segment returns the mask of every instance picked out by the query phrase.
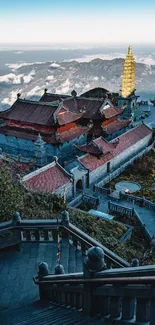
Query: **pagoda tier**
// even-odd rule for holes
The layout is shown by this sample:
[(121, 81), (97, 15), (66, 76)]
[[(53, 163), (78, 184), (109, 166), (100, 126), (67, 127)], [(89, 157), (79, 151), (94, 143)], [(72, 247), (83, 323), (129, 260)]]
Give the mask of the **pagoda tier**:
[(127, 97), (131, 95), (135, 89), (135, 63), (134, 58), (132, 52), (131, 46), (129, 46), (128, 51), (128, 53), (125, 59), (124, 66), (123, 65), (122, 83), (122, 89), (121, 93), (122, 97), (126, 98)]

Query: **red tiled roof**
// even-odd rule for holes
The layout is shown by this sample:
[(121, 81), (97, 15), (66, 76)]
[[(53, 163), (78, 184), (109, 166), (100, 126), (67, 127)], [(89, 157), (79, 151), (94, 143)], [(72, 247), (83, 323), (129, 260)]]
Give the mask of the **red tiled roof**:
[(105, 140), (105, 139), (101, 137), (92, 141), (94, 142), (94, 143), (99, 146), (102, 151), (103, 155), (104, 154), (112, 150), (113, 150), (114, 146), (114, 144)]
[(103, 104), (105, 104), (105, 108), (106, 107), (106, 103), (104, 99), (100, 99), (86, 98), (79, 97), (73, 98), (72, 97), (63, 100), (63, 106), (69, 110), (73, 112), (84, 112), (83, 116), (84, 118), (95, 119), (99, 119), (103, 117), (101, 116), (105, 116), (106, 119), (116, 116), (122, 113), (122, 111), (120, 108), (116, 107), (114, 107), (111, 103), (109, 99), (108, 101), (109, 107), (108, 107), (104, 109), (104, 106), (101, 114), (100, 110)]
[(110, 135), (124, 128), (129, 125), (130, 121), (128, 120), (117, 120), (113, 121), (114, 122), (108, 124), (108, 125), (103, 127), (103, 130), (109, 135)]
[(80, 146), (76, 145), (76, 148), (81, 151), (87, 153), (89, 153), (93, 155), (100, 155), (102, 154), (102, 150), (92, 141), (91, 143)]
[(57, 114), (57, 117), (59, 125), (64, 125), (71, 122), (78, 120), (83, 116), (83, 113), (74, 113), (64, 110), (66, 111), (64, 111), (61, 113)]
[(49, 93), (44, 93), (40, 99), (40, 101), (45, 102), (53, 102), (58, 100), (60, 102), (64, 99), (71, 97), (70, 95), (55, 94)]
[[(45, 134), (41, 132), (40, 133), (42, 137), (43, 140), (47, 143), (54, 144), (58, 144), (66, 142), (76, 138), (88, 132), (90, 128), (89, 127), (85, 127), (74, 125), (76, 126), (72, 127), (68, 130), (61, 132), (60, 134), (56, 132), (53, 134)], [(8, 126), (2, 126), (4, 127), (0, 127), (0, 133), (3, 134), (10, 136), (14, 136), (14, 137), (26, 139), (34, 141), (36, 141), (38, 136), (38, 132), (31, 132), (30, 130), (26, 130), (21, 128), (12, 128)]]
[(114, 144), (107, 141), (103, 138), (101, 137), (99, 138), (94, 140), (88, 144), (87, 144), (80, 146), (76, 146), (78, 150), (82, 151), (83, 152), (92, 154), (97, 155), (104, 155), (110, 152), (114, 148)]
[(60, 133), (60, 142), (64, 143), (65, 142), (78, 137), (82, 135), (83, 134), (87, 133), (89, 131), (89, 127), (84, 127), (78, 126), (76, 125), (75, 127), (71, 128), (68, 130)]
[(59, 166), (59, 165), (55, 163), (53, 164), (47, 165), (46, 167), (41, 168), (37, 171), (30, 174), (26, 177), (23, 178), (23, 183), (26, 188), (31, 191), (46, 192), (53, 192), (55, 191), (66, 184), (71, 181), (71, 177), (66, 173), (64, 169)]
[(106, 119), (108, 119), (118, 115), (122, 113), (122, 109), (121, 109), (117, 107), (111, 107), (113, 106), (109, 107), (105, 109), (104, 109), (103, 113), (104, 111), (104, 115)]
[(54, 124), (54, 121), (53, 114), (56, 110), (59, 104), (57, 105), (48, 104), (39, 102), (18, 99), (12, 106), (9, 110), (0, 114), (0, 117), (6, 119), (34, 124), (45, 125), (50, 125)]
[(88, 99), (80, 97), (75, 97), (77, 98), (70, 98), (63, 100), (63, 106), (70, 111), (74, 112), (75, 113), (83, 113), (83, 116), (84, 118), (97, 119), (101, 118), (101, 114), (99, 110), (101, 107), (104, 101), (105, 100), (97, 99)]
[(100, 158), (98, 158), (90, 154), (86, 154), (85, 156), (81, 157), (79, 161), (87, 168), (91, 171), (95, 170), (96, 169), (107, 162), (113, 158), (112, 154), (111, 153), (107, 153), (107, 154)]
[[(152, 133), (152, 132), (145, 124), (141, 124), (128, 132), (120, 136), (117, 146), (114, 139), (113, 142), (107, 142), (107, 147), (105, 144), (105, 140), (102, 138), (96, 139), (95, 142), (97, 144), (105, 150), (109, 148), (111, 152), (104, 153), (106, 154), (102, 157), (100, 159), (90, 154), (87, 154), (79, 159), (82, 164), (91, 171), (95, 170), (97, 168), (106, 163), (121, 153), (131, 147), (136, 143)], [(105, 152), (104, 150), (103, 153)]]
[(5, 126), (7, 126), (11, 128), (16, 130), (17, 129), (22, 129), (23, 131), (30, 132), (34, 132), (48, 134), (48, 135), (53, 134), (55, 133), (55, 129), (54, 126), (47, 126), (36, 124), (31, 124), (23, 122), (18, 122), (10, 120), (6, 120)]

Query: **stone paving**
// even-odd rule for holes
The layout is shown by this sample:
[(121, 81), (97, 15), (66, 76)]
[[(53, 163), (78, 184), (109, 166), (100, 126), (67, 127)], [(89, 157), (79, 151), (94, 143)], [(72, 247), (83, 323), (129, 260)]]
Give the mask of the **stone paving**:
[[(144, 207), (140, 207), (131, 202), (128, 202), (124, 200), (119, 200), (118, 202), (111, 200), (113, 202), (126, 207), (133, 208), (137, 211), (141, 219), (145, 224), (151, 235), (155, 235), (155, 212), (152, 211)], [(109, 199), (105, 198), (107, 197), (100, 196), (100, 203), (98, 207), (98, 210), (102, 212), (106, 212), (107, 214), (108, 208), (108, 203)]]
[[(47, 262), (49, 266), (50, 273), (54, 273), (54, 269), (57, 263), (57, 243), (21, 243), (21, 250), (17, 251), (13, 248), (8, 249), (4, 251), (0, 251), (0, 309), (6, 309), (11, 307), (15, 307), (26, 304), (30, 303), (35, 300), (39, 299), (39, 294), (38, 286), (34, 284), (33, 279), (38, 273), (38, 266), (40, 262)], [(77, 272), (82, 271), (82, 254), (80, 251), (76, 251), (75, 247), (69, 245), (68, 241), (63, 243), (62, 248), (61, 262), (63, 265), (66, 273), (70, 272)]]

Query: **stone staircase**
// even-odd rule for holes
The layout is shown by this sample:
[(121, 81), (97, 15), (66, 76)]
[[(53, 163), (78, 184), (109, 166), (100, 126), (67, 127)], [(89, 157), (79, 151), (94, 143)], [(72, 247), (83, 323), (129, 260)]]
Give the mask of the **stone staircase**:
[(61, 307), (56, 305), (47, 303), (48, 304), (43, 304), (39, 302), (36, 302), (31, 305), (14, 309), (10, 309), (9, 311), (3, 311), (0, 315), (0, 324), (3, 325), (59, 325), (81, 325), (79, 324), (85, 325), (90, 324), (88, 325), (95, 324), (100, 325), (100, 324), (104, 325), (103, 319), (92, 318), (88, 317), (82, 315), (80, 311), (76, 311), (70, 308)]
[[(34, 300), (39, 299), (39, 291), (37, 286), (33, 282), (33, 276), (37, 275), (39, 263), (46, 262), (49, 266), (49, 270), (51, 274), (54, 274), (54, 270), (57, 263), (57, 243), (35, 243), (37, 242), (25, 243), (23, 242), (21, 245), (21, 249), (22, 250), (18, 251), (13, 248), (9, 248), (4, 250), (0, 252), (0, 271), (1, 275), (0, 288), (0, 309), (7, 309), (13, 306), (15, 307), (21, 305), (29, 303)], [(61, 245), (61, 263), (64, 267), (66, 273), (82, 272), (82, 252), (69, 243), (68, 239), (63, 238)]]

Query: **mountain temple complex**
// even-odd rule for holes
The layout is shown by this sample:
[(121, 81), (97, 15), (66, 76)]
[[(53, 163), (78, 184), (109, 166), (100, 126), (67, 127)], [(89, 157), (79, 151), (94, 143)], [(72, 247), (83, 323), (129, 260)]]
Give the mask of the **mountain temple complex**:
[[(102, 137), (109, 141), (113, 140), (134, 126), (134, 120), (138, 124), (143, 117), (140, 109), (137, 103), (138, 96), (135, 95), (135, 65), (134, 58), (132, 54), (131, 46), (129, 46), (127, 55), (124, 63), (122, 81), (122, 88), (120, 96), (117, 94), (112, 94), (104, 89), (101, 91), (96, 89), (98, 98), (89, 97), (89, 92), (80, 96), (73, 90), (70, 95), (52, 94), (45, 89), (44, 93), (38, 101), (23, 99), (17, 93), (17, 99), (13, 105), (7, 110), (0, 113), (0, 147), (3, 153), (11, 156), (16, 159), (20, 158), (21, 161), (27, 162), (36, 160), (36, 166), (41, 167), (54, 161), (54, 156), (58, 157), (59, 163), (63, 165), (71, 160), (76, 158), (76, 155), (81, 156), (80, 148), (98, 137)], [(94, 88), (91, 92), (96, 93)]]

